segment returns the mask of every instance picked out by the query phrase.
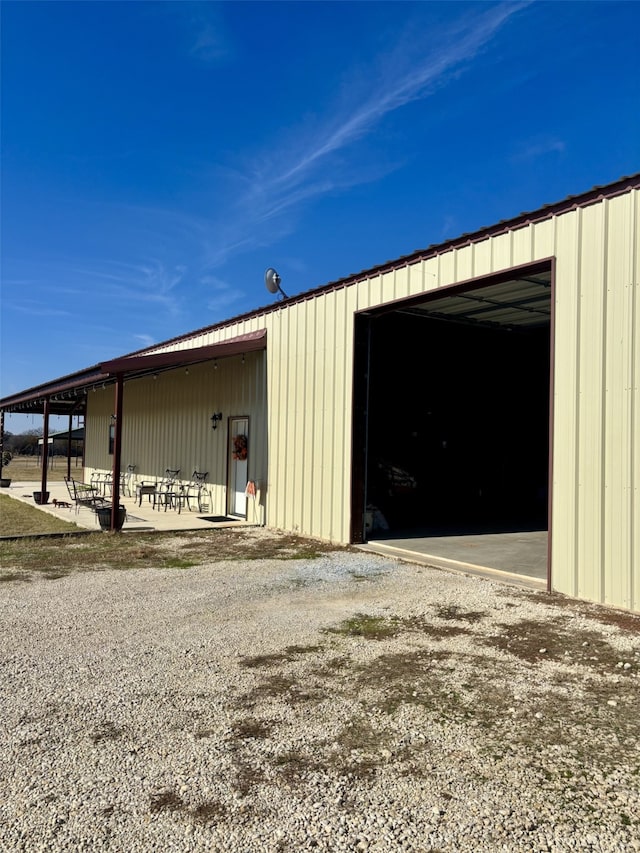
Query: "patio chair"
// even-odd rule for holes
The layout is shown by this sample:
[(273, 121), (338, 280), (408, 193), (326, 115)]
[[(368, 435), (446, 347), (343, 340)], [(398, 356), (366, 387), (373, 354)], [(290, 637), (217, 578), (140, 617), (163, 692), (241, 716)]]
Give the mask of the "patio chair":
[(100, 486), (100, 492), (102, 496), (106, 497), (108, 495), (110, 498), (112, 494), (113, 480), (113, 475), (110, 471), (101, 477), (99, 482)]
[(100, 496), (95, 486), (79, 482), (71, 478), (63, 477), (70, 497), (76, 507), (76, 512), (80, 506), (85, 506), (93, 510), (108, 503), (106, 499)]
[(186, 488), (185, 497), (188, 511), (191, 511), (191, 503), (194, 502), (198, 511), (201, 512), (208, 510), (211, 503), (209, 490), (206, 484), (206, 479), (209, 472), (202, 472), (194, 471), (191, 480)]
[(179, 498), (182, 487), (176, 487), (176, 481), (181, 469), (165, 469), (165, 475), (158, 485), (154, 497), (154, 508), (164, 506), (165, 512), (168, 506), (181, 510), (181, 501)]
[(122, 474), (121, 486), (121, 490), (123, 494), (127, 492), (128, 496), (132, 497), (135, 491), (135, 475), (136, 465), (127, 465), (126, 473)]
[(105, 495), (107, 491), (111, 489), (112, 481), (112, 474), (108, 472), (93, 471), (90, 480), (90, 487), (96, 490), (97, 493), (103, 496)]

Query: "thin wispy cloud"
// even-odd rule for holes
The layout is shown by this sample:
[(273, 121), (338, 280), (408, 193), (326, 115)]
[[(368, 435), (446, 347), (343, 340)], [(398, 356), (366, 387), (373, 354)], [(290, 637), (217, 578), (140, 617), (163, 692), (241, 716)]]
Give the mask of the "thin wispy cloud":
[(357, 91), (359, 103), (348, 103), (340, 115), (328, 115), (324, 127), (314, 128), (313, 143), (294, 152), (289, 148), (285, 167), (262, 176), (258, 170), (253, 176), (251, 198), (261, 197), (265, 201), (258, 217), (264, 220), (313, 197), (318, 197), (334, 188), (331, 181), (318, 179), (316, 174), (332, 156), (345, 149), (372, 131), (390, 113), (414, 101), (425, 98), (447, 83), (452, 76), (458, 73), (485, 48), (502, 26), (529, 3), (497, 5), (472, 18), (467, 16), (456, 25), (440, 33), (426, 32), (420, 56), (404, 51), (404, 63), (398, 64), (398, 50), (383, 58), (377, 74), (371, 75), (371, 91), (363, 99)]
[[(247, 157), (243, 168), (235, 164), (212, 164), (208, 167), (212, 198), (211, 211), (198, 215), (180, 210), (126, 206), (120, 207), (128, 232), (117, 252), (124, 258), (128, 241), (131, 260), (128, 264), (105, 259), (67, 269), (70, 285), (82, 281), (86, 287), (106, 286), (109, 299), (130, 311), (150, 311), (174, 318), (190, 309), (183, 296), (196, 284), (211, 315), (220, 316), (234, 307), (246, 294), (214, 274), (235, 257), (274, 243), (294, 231), (306, 207), (331, 193), (341, 193), (356, 185), (375, 181), (400, 165), (391, 158), (373, 158), (374, 162), (356, 161), (360, 143), (375, 132), (387, 116), (418, 100), (426, 99), (466, 70), (512, 17), (529, 3), (483, 6), (437, 32), (412, 30), (409, 39), (400, 38), (366, 68), (347, 70), (335, 102), (319, 120), (287, 131), (285, 145), (280, 136), (272, 148)], [(193, 50), (213, 56), (219, 36), (215, 19), (199, 14), (200, 5), (188, 4), (191, 32), (197, 34)]]
[(208, 22), (204, 22), (199, 32), (191, 49), (191, 54), (202, 60), (208, 62), (214, 61), (224, 56), (226, 52), (225, 48), (215, 27)]
[(512, 162), (531, 161), (550, 154), (563, 154), (566, 150), (566, 143), (560, 139), (552, 138), (531, 140), (524, 144), (520, 149), (515, 152), (511, 158)]
[(245, 294), (242, 290), (231, 285), (227, 282), (213, 275), (207, 275), (200, 278), (200, 284), (208, 291), (209, 295), (207, 302), (207, 309), (213, 313), (221, 312), (238, 301)]
[(343, 87), (338, 104), (313, 126), (287, 130), (287, 145), (279, 138), (277, 147), (260, 155), (237, 177), (234, 201), (227, 209), (224, 223), (204, 247), (201, 269), (214, 269), (242, 251), (272, 243), (296, 229), (296, 216), (307, 205), (329, 194), (341, 192), (358, 184), (377, 180), (399, 164), (378, 162), (374, 167), (353, 162), (356, 143), (371, 135), (388, 115), (415, 101), (427, 98), (469, 67), (511, 17), (530, 4), (526, 2), (494, 5), (472, 15), (466, 14), (454, 25), (437, 32), (430, 30), (398, 41), (365, 72), (360, 68), (360, 82)]
[(123, 313), (123, 326), (127, 323), (125, 316), (162, 316), (172, 319), (183, 313), (183, 296), (179, 289), (189, 271), (184, 264), (168, 264), (156, 258), (150, 258), (138, 263), (129, 263), (112, 260), (93, 259), (83, 264), (61, 261), (47, 263), (42, 275), (30, 279), (29, 292), (37, 295), (30, 299), (22, 299), (19, 294), (26, 289), (12, 288), (13, 298), (5, 301), (5, 309), (24, 314), (53, 317), (81, 317), (86, 313), (87, 307), (98, 299), (100, 305), (107, 306), (107, 313), (114, 310)]
[(207, 64), (219, 61), (229, 55), (231, 46), (230, 37), (224, 24), (224, 19), (215, 3), (189, 2), (184, 1), (176, 4), (167, 4), (167, 10), (173, 19), (180, 19), (189, 40), (188, 52), (191, 57)]
[(180, 312), (181, 297), (176, 293), (188, 270), (185, 264), (169, 265), (155, 257), (136, 264), (111, 261), (97, 261), (94, 265), (81, 268), (75, 267), (69, 269), (73, 274), (81, 277), (88, 286), (101, 284), (108, 286), (110, 299), (119, 301), (123, 307), (130, 304), (159, 306), (172, 316)]
[(12, 305), (13, 310), (19, 313), (31, 316), (48, 317), (66, 317), (71, 316), (71, 312), (66, 310), (44, 307), (40, 304), (32, 302), (20, 303)]
[(134, 340), (136, 340), (143, 348), (150, 347), (155, 343), (155, 339), (150, 335), (142, 333), (138, 333), (133, 335)]

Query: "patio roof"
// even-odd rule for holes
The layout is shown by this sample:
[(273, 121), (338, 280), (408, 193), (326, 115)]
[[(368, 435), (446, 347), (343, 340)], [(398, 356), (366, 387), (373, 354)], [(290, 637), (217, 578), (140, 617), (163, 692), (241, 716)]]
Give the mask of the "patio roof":
[(101, 363), (85, 370), (59, 378), (0, 400), (0, 410), (13, 413), (43, 413), (46, 399), (49, 399), (49, 412), (56, 415), (83, 414), (86, 406), (86, 397), (89, 390), (114, 384), (118, 375), (129, 380), (203, 362), (266, 349), (266, 328), (257, 331), (234, 337), (221, 342), (204, 346), (179, 349), (156, 353), (126, 356)]

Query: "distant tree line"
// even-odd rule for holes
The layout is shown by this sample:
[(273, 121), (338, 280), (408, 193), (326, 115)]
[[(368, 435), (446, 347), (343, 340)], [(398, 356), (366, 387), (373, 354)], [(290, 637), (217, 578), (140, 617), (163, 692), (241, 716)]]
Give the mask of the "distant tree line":
[[(38, 456), (41, 452), (41, 447), (38, 443), (43, 435), (43, 428), (35, 428), (20, 434), (14, 434), (6, 430), (3, 435), (3, 452), (11, 454), (13, 456), (17, 455), (26, 456)], [(56, 455), (66, 455), (67, 451), (67, 440), (64, 438), (59, 438), (54, 441), (53, 448), (49, 445), (49, 453), (53, 452)], [(73, 456), (82, 450), (82, 442), (74, 438), (71, 443), (71, 450)]]
[(33, 429), (21, 434), (14, 434), (9, 431), (5, 431), (3, 435), (3, 450), (14, 455), (38, 455), (38, 440), (42, 437), (43, 429)]

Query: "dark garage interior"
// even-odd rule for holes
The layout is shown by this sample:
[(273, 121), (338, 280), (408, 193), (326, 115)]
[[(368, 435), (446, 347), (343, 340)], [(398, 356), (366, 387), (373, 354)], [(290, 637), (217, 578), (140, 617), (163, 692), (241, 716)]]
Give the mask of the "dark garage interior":
[(367, 410), (366, 521), (368, 536), (446, 535), (547, 529), (548, 477), (550, 333), (548, 279), (547, 275), (536, 316), (521, 314), (527, 321), (508, 323), (504, 311), (497, 322), (440, 316), (433, 310), (396, 310), (370, 319), (369, 390)]

